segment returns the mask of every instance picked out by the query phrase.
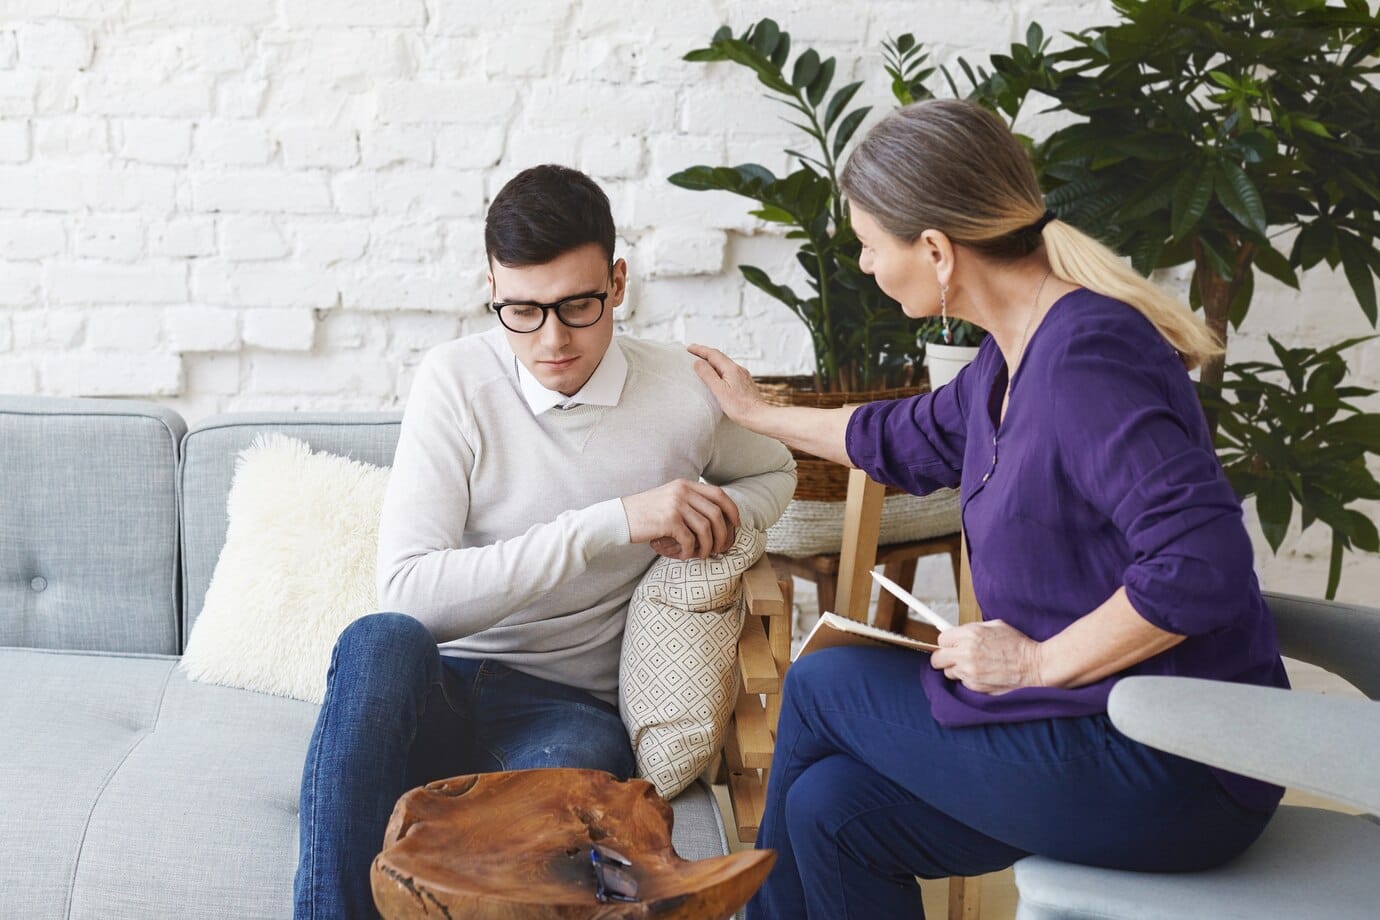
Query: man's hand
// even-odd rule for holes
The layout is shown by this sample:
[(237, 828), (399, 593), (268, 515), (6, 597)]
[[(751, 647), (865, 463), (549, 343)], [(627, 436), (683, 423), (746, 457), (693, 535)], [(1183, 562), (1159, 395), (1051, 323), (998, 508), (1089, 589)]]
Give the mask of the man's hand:
[(741, 519), (736, 505), (721, 487), (685, 480), (675, 480), (662, 486), (622, 499), (632, 543), (650, 543), (657, 553), (676, 559), (703, 558), (725, 552), (733, 545)]
[(1041, 674), (1041, 645), (999, 619), (958, 626), (940, 633), (938, 643), (942, 647), (931, 654), (931, 665), (975, 692), (997, 694), (1028, 686), (1044, 686)]

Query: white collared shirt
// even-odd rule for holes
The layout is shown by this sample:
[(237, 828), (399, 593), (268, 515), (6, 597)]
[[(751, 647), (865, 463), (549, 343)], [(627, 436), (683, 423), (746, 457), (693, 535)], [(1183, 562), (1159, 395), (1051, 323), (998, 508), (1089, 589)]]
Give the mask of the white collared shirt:
[(569, 397), (543, 386), (519, 359), (514, 358), (522, 394), (535, 416), (539, 415), (555, 407), (568, 408), (579, 405), (614, 406), (618, 404), (627, 377), (628, 367), (627, 360), (615, 337), (611, 342), (595, 371), (577, 393)]

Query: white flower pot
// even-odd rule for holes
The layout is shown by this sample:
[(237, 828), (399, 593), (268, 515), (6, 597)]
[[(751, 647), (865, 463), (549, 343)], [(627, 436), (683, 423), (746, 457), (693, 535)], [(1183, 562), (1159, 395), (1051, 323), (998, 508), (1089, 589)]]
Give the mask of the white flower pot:
[(950, 346), (939, 343), (925, 343), (925, 361), (929, 371), (931, 389), (937, 389), (952, 380), (964, 366), (970, 362), (978, 353), (979, 347)]

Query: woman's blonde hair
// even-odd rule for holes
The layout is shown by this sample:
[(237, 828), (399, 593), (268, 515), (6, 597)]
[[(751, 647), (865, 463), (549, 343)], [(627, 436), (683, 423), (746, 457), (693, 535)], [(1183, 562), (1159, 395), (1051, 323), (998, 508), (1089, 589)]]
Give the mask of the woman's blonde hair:
[(999, 118), (976, 104), (954, 100), (926, 100), (897, 109), (872, 128), (850, 156), (838, 180), (844, 195), (874, 218), (889, 234), (911, 243), (927, 228), (942, 231), (954, 242), (997, 260), (1015, 260), (1044, 245), (1054, 276), (1127, 303), (1144, 314), (1179, 353), (1190, 370), (1223, 350), (1204, 322), (1177, 299), (1142, 276), (1105, 245), (1057, 218), (1036, 229), (1046, 210), (1034, 170), (1023, 148)]

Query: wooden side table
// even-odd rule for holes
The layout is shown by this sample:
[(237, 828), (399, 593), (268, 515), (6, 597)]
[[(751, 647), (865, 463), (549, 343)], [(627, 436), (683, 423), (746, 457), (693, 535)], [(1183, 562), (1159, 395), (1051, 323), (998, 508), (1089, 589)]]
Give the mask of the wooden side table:
[[(961, 534), (954, 533), (928, 539), (898, 543), (877, 547), (875, 564), (883, 565), (885, 575), (908, 589), (913, 582), (918, 559), (928, 555), (946, 553), (951, 557), (956, 587), (960, 580)], [(842, 553), (823, 553), (804, 557), (769, 554), (770, 561), (778, 574), (784, 577), (795, 576), (813, 582), (817, 587), (820, 612), (831, 611), (844, 614), (836, 605)], [(877, 603), (875, 623), (879, 628), (903, 632), (907, 618), (906, 608), (888, 593), (882, 592)]]

